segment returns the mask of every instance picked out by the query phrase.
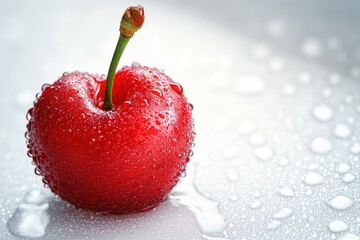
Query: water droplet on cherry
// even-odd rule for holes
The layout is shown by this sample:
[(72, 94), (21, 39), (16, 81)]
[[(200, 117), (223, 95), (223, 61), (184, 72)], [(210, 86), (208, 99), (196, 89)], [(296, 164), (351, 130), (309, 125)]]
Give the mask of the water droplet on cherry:
[(26, 115), (26, 119), (29, 120), (30, 120), (30, 119), (32, 116), (33, 112), (33, 108), (30, 108), (27, 113)]
[(43, 84), (45, 85), (42, 85), (41, 90), (43, 93), (45, 90), (46, 89), (51, 85), (47, 84)]
[(170, 87), (176, 92), (179, 94), (182, 94), (183, 92), (183, 87), (178, 83), (170, 83)]
[(141, 68), (141, 67), (140, 63), (136, 62), (133, 62), (131, 66), (131, 68)]
[(159, 97), (163, 97), (163, 94), (160, 90), (156, 89), (151, 89), (150, 92), (155, 95)]
[(188, 106), (189, 106), (191, 111), (193, 111), (194, 107), (193, 104), (189, 103)]
[(34, 170), (34, 173), (39, 176), (41, 176), (41, 172), (40, 172), (39, 168), (36, 167)]

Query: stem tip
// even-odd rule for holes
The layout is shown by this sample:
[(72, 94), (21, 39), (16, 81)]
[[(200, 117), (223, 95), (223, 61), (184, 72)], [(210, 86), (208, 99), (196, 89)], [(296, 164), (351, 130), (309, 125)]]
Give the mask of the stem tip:
[(142, 27), (145, 18), (144, 14), (144, 10), (142, 6), (138, 5), (139, 6), (133, 6), (126, 9), (122, 17), (120, 27), (120, 34), (127, 38), (131, 38), (135, 33), (138, 30)]

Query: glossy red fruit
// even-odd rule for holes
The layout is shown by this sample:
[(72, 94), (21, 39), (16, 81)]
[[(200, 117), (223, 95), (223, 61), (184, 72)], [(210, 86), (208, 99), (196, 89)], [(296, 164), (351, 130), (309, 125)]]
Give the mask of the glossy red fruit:
[(115, 76), (113, 92), (113, 109), (109, 111), (102, 110), (105, 82), (104, 77), (77, 72), (65, 74), (53, 84), (44, 87), (42, 93), (35, 102), (33, 108), (29, 110), (28, 137), (28, 154), (32, 157), (37, 168), (36, 172), (42, 175), (44, 183), (63, 199), (79, 207), (102, 212), (117, 213), (125, 213), (147, 210), (159, 204), (176, 184), (189, 159), (194, 136), (191, 108), (182, 92), (182, 87), (158, 69), (145, 67), (133, 63), (133, 67), (123, 67)]

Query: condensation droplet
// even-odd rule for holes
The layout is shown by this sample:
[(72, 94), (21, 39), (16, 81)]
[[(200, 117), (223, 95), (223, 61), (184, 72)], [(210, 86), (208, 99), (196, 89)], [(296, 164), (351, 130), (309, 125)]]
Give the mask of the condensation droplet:
[(340, 163), (336, 166), (335, 170), (336, 172), (341, 173), (345, 173), (349, 171), (350, 169), (350, 165), (346, 163)]
[(328, 226), (331, 232), (337, 233), (340, 232), (346, 231), (348, 229), (348, 225), (344, 222), (342, 221), (336, 220), (331, 222), (330, 222)]
[(274, 230), (280, 227), (281, 226), (281, 222), (276, 220), (271, 221), (267, 226), (267, 229), (272, 230)]
[(337, 123), (334, 128), (333, 133), (336, 137), (341, 138), (348, 138), (351, 134), (352, 133), (351, 129), (348, 124), (342, 123)]
[(39, 176), (41, 176), (41, 170), (40, 172), (39, 168), (36, 167), (34, 170), (34, 173)]
[(131, 66), (133, 68), (140, 68), (141, 67), (140, 63), (136, 62), (133, 62)]
[(315, 118), (320, 121), (328, 121), (332, 119), (333, 115), (333, 111), (330, 105), (326, 104), (320, 104), (315, 107), (314, 108), (312, 113)]
[(342, 177), (342, 181), (345, 183), (349, 183), (353, 182), (356, 178), (352, 173), (347, 173)]
[(273, 218), (276, 219), (285, 219), (292, 215), (293, 214), (293, 210), (289, 208), (285, 207), (281, 209), (273, 215)]
[(285, 186), (283, 187), (280, 188), (280, 190), (279, 188), (277, 192), (282, 196), (287, 197), (291, 197), (295, 196), (295, 192), (292, 188)]
[(178, 83), (170, 83), (170, 86), (176, 93), (181, 94), (183, 93), (183, 87)]
[(317, 169), (321, 166), (319, 164), (311, 162), (312, 163), (307, 164), (306, 169), (307, 170), (312, 171)]
[(163, 94), (160, 90), (156, 89), (151, 89), (150, 92), (155, 95), (159, 97), (163, 97)]
[(321, 175), (315, 172), (309, 172), (307, 173), (306, 173), (303, 179), (303, 182), (306, 184), (311, 186), (321, 184), (323, 181), (324, 177)]
[(345, 210), (349, 208), (353, 205), (353, 200), (347, 197), (339, 195), (334, 197), (330, 200), (326, 204), (334, 209), (339, 210)]
[(314, 153), (321, 154), (325, 154), (331, 151), (333, 147), (333, 146), (330, 140), (324, 137), (316, 137), (311, 141), (310, 148)]

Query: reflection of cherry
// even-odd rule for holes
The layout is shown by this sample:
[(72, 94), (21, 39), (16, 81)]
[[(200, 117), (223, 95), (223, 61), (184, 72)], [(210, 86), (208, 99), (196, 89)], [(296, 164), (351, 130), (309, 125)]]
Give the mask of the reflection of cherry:
[(116, 68), (121, 55), (128, 41), (142, 25), (144, 18), (143, 7), (129, 7), (125, 12), (121, 21), (120, 36), (106, 80), (101, 77), (79, 72), (66, 73), (53, 84), (44, 86), (42, 93), (28, 113), (30, 117), (27, 129), (29, 153), (37, 167), (35, 171), (43, 176), (43, 180), (55, 194), (79, 207), (102, 212), (121, 213), (141, 211), (149, 209), (160, 203), (175, 185), (189, 160), (191, 147), (194, 139), (193, 124), (191, 114), (191, 107), (184, 96), (182, 87), (158, 69), (143, 67), (136, 63), (129, 67), (124, 67), (115, 74)]

